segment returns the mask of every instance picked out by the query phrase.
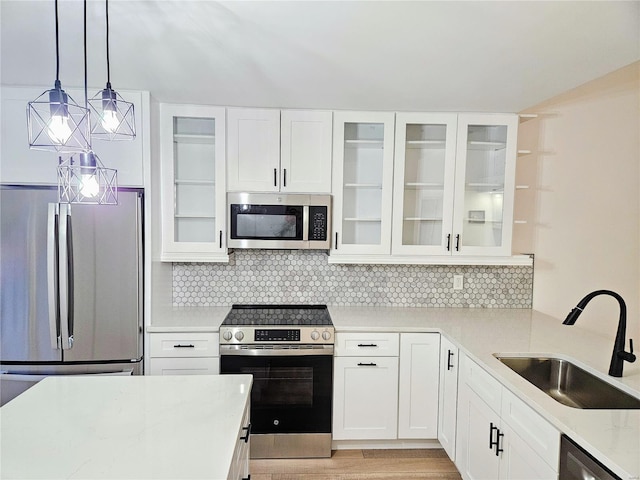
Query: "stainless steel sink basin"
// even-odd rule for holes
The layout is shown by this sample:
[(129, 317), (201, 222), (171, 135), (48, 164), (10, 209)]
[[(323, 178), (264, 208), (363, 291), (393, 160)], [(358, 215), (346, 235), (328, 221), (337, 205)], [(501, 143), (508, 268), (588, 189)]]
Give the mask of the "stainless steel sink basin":
[(640, 400), (613, 386), (607, 382), (564, 359), (549, 357), (496, 356), (500, 361), (551, 397), (560, 403), (571, 407), (583, 409), (640, 409)]

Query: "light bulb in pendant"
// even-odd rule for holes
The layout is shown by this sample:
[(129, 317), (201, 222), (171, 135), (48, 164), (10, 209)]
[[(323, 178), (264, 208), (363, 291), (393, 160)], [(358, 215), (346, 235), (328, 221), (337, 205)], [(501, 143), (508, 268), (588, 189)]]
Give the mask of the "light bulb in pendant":
[(120, 122), (118, 120), (116, 112), (112, 110), (107, 110), (105, 109), (102, 114), (101, 119), (101, 123), (104, 130), (110, 133), (115, 133), (117, 130)]
[(81, 180), (80, 193), (85, 197), (95, 197), (99, 192), (99, 185), (95, 175), (93, 174), (89, 174), (85, 175), (81, 175)]
[(72, 134), (72, 130), (69, 125), (69, 118), (62, 115), (52, 115), (47, 126), (47, 133), (53, 143), (60, 145), (64, 145), (68, 141)]

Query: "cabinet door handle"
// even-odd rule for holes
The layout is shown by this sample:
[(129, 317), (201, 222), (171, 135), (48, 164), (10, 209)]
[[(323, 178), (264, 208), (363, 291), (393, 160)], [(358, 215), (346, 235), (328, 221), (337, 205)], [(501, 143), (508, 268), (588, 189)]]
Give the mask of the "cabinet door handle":
[(174, 348), (194, 348), (196, 347), (192, 344), (176, 344), (175, 343)]
[(245, 431), (246, 431), (246, 435), (240, 437), (240, 440), (244, 440), (245, 443), (248, 443), (251, 432), (252, 425), (250, 422), (247, 427), (245, 427), (241, 428)]
[(221, 229), (219, 232), (219, 248), (222, 248), (222, 243), (223, 237), (222, 239), (223, 233)]
[(287, 185), (287, 168), (283, 169), (283, 186), (286, 187)]
[(494, 430), (499, 433), (499, 430), (491, 421), (490, 425), (489, 440), (489, 450), (493, 449), (494, 444), (497, 447), (498, 442), (493, 440), (493, 434)]
[(460, 247), (460, 234), (458, 234), (456, 235), (456, 239), (455, 250), (458, 251), (459, 251)]
[(338, 248), (338, 232), (336, 232), (335, 235), (335, 242), (334, 247), (336, 251)]
[(500, 432), (499, 428), (497, 431), (496, 444), (496, 456), (500, 456), (498, 455), (503, 452), (503, 448), (500, 446), (501, 442), (501, 440), (504, 436), (504, 434)]
[(379, 345), (375, 344), (359, 344), (356, 346), (361, 347), (376, 347)]
[(447, 239), (446, 250), (449, 251), (450, 251), (451, 243), (451, 234), (449, 234), (447, 235)]
[(454, 366), (451, 362), (451, 359), (454, 354), (451, 350), (448, 350), (447, 366), (447, 370), (451, 370)]
[(377, 366), (377, 364), (375, 363), (358, 363), (357, 366)]
[(277, 186), (277, 169), (275, 168), (273, 169), (274, 173), (274, 187)]

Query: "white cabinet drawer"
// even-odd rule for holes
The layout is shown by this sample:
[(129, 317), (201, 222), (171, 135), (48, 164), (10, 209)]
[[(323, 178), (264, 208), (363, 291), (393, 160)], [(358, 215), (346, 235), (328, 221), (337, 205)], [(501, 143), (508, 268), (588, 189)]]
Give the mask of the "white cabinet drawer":
[(504, 422), (508, 423), (510, 428), (526, 442), (530, 448), (534, 450), (547, 464), (556, 469), (558, 468), (560, 445), (560, 433), (550, 424), (530, 407), (505, 388), (502, 395), (501, 417)]
[(335, 356), (399, 356), (399, 333), (336, 333)]
[(500, 414), (502, 390), (502, 386), (499, 381), (494, 378), (474, 362), (466, 356), (462, 356), (461, 360), (462, 376), (463, 381), (485, 401), (496, 413)]
[(150, 336), (150, 357), (217, 357), (219, 354), (219, 335), (216, 333), (152, 333)]
[(219, 357), (201, 357), (197, 358), (150, 358), (150, 375), (214, 375), (219, 374)]

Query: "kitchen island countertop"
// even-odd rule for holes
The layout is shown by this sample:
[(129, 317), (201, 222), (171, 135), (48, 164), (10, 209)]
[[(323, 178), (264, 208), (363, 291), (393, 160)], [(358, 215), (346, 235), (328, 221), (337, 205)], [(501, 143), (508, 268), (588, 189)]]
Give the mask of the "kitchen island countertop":
[(218, 376), (48, 377), (0, 409), (0, 430), (2, 442), (0, 446), (0, 478), (5, 479), (172, 479), (194, 479), (227, 480), (237, 439), (242, 427), (243, 414), (248, 402), (253, 377), (249, 375)]

